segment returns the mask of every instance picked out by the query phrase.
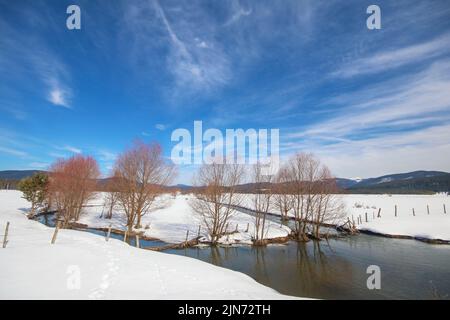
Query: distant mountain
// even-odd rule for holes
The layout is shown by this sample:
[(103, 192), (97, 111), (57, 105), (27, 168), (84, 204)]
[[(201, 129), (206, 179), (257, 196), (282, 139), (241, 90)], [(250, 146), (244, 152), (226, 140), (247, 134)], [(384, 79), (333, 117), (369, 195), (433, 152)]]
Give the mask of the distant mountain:
[(3, 171), (0, 171), (0, 179), (7, 180), (20, 180), (27, 177), (31, 176), (36, 173), (40, 172), (44, 172), (46, 171), (38, 170), (7, 170)]
[(416, 171), (406, 173), (386, 175), (380, 177), (374, 178), (363, 179), (358, 182), (347, 179), (338, 179), (337, 182), (340, 187), (352, 193), (413, 193), (446, 192), (450, 192), (450, 173), (438, 171)]
[[(344, 193), (421, 193), (450, 192), (450, 173), (439, 171), (416, 171), (412, 172), (386, 175), (374, 178), (361, 179), (359, 178), (352, 179), (342, 178), (336, 178), (336, 183)], [(4, 171), (0, 171), (0, 189), (9, 188), (14, 189), (19, 180), (30, 176), (38, 172), (46, 172), (39, 170), (8, 170)], [(262, 184), (246, 183), (237, 186), (237, 192), (246, 193), (252, 193), (261, 190), (273, 188), (275, 184), (266, 183)], [(183, 184), (162, 187), (168, 192), (176, 191), (189, 192), (195, 191), (196, 187)], [(112, 178), (98, 179), (99, 190), (102, 190), (107, 183)]]

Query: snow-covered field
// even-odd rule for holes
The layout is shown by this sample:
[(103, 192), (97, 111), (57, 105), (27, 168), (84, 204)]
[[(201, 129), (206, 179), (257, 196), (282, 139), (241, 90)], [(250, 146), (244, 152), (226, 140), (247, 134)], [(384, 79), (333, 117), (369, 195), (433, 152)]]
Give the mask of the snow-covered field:
[[(171, 243), (179, 243), (185, 241), (187, 232), (189, 229), (189, 239), (197, 237), (199, 226), (201, 222), (198, 215), (192, 209), (189, 203), (193, 197), (189, 195), (178, 195), (175, 199), (170, 195), (163, 195), (155, 201), (154, 209), (142, 217), (142, 230), (146, 236), (157, 238), (163, 241)], [(100, 194), (89, 204), (98, 206), (86, 208), (84, 213), (79, 222), (90, 227), (108, 227), (111, 223), (113, 228), (125, 230), (126, 226), (125, 216), (119, 208), (115, 209), (112, 219), (107, 219), (101, 218), (103, 207), (103, 200), (104, 194)], [(222, 237), (219, 242), (223, 244), (230, 244), (235, 243), (248, 244), (252, 243), (251, 238), (254, 233), (254, 218), (247, 214), (241, 212), (235, 211), (229, 223), (228, 231), (233, 231), (238, 230), (238, 232)], [(288, 227), (269, 221), (265, 238), (268, 239), (287, 236), (291, 231)], [(206, 230), (200, 229), (200, 236), (207, 236)]]
[[(359, 214), (362, 219), (362, 224), (357, 225), (357, 229), (392, 235), (408, 236), (422, 238), (431, 239), (450, 240), (450, 196), (445, 194), (427, 195), (366, 195), (337, 195), (336, 197), (340, 198), (344, 205), (345, 217), (342, 221), (335, 221), (337, 224), (346, 222), (347, 217), (356, 221)], [(251, 195), (247, 195), (243, 204), (244, 207), (252, 208)], [(274, 207), (269, 210), (276, 214), (281, 214)], [(377, 217), (379, 208), (381, 208), (381, 218)], [(365, 214), (367, 211), (368, 222), (365, 221)], [(395, 206), (397, 206), (397, 217), (395, 217)], [(446, 208), (446, 215), (444, 212), (444, 203)], [(430, 214), (428, 214), (427, 205), (429, 209)], [(292, 211), (289, 215), (293, 216)]]
[[(356, 226), (361, 230), (365, 230), (392, 235), (399, 235), (431, 239), (450, 240), (450, 196), (438, 194), (436, 195), (349, 195), (342, 196), (343, 202), (345, 203), (347, 215), (351, 220), (353, 215), (355, 222), (360, 214), (362, 219), (362, 224)], [(365, 214), (367, 211), (368, 222), (365, 221)], [(395, 217), (395, 206), (397, 206), (397, 217)], [(447, 214), (444, 213), (444, 203), (446, 208)], [(380, 208), (380, 218), (377, 217)], [(429, 209), (428, 215), (427, 204)]]
[(6, 221), (10, 222), (7, 248), (0, 248), (0, 299), (223, 299), (283, 299), (290, 298), (258, 283), (246, 275), (189, 258), (134, 248), (120, 241), (112, 239), (106, 242), (104, 237), (97, 236), (86, 232), (70, 230), (60, 230), (55, 245), (50, 244), (54, 229), (26, 218), (24, 212), (29, 208), (29, 204), (21, 198), (21, 193), (16, 191), (0, 191), (0, 232), (2, 240)]

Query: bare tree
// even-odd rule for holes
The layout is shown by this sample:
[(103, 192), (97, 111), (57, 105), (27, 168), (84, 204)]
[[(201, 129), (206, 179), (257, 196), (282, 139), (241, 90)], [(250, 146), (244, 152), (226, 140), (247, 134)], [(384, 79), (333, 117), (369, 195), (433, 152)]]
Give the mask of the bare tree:
[(161, 186), (168, 184), (174, 176), (175, 173), (173, 164), (164, 158), (160, 145), (156, 143), (145, 144), (141, 141), (135, 141), (132, 147), (120, 155), (118, 157), (115, 164), (113, 181), (115, 182), (115, 189), (117, 190), (118, 202), (126, 214), (128, 231), (131, 232), (133, 228), (141, 228), (141, 219), (150, 209), (156, 197), (161, 191)]
[(273, 198), (273, 207), (279, 211), (281, 216), (281, 219), (285, 221), (288, 220), (288, 214), (292, 207), (292, 198), (290, 194), (291, 188), (289, 177), (289, 173), (286, 167), (281, 167), (274, 179)]
[(49, 191), (50, 197), (57, 209), (59, 217), (63, 217), (64, 222), (62, 227), (66, 227), (70, 221), (77, 221), (80, 217), (83, 207), (94, 195), (96, 184), (96, 179), (99, 177), (100, 173), (96, 160), (89, 156), (76, 155), (68, 159), (58, 159), (50, 168)]
[(118, 204), (119, 198), (119, 191), (117, 187), (117, 183), (116, 182), (115, 183), (114, 178), (108, 180), (105, 187), (105, 193), (106, 191), (104, 207), (107, 211), (105, 218), (110, 219), (112, 219), (112, 215), (114, 210)]
[(195, 190), (195, 198), (190, 202), (193, 209), (199, 216), (210, 237), (212, 244), (215, 245), (223, 234), (227, 231), (226, 228), (234, 211), (233, 206), (240, 205), (242, 196), (236, 192), (236, 186), (242, 179), (244, 173), (243, 166), (236, 164), (225, 164), (214, 163), (202, 165), (194, 179), (194, 185), (199, 186)]
[(308, 239), (307, 232), (307, 226), (313, 224), (313, 235), (319, 237), (319, 232), (321, 224), (325, 222), (338, 217), (342, 212), (342, 207), (339, 202), (338, 198), (334, 196), (336, 189), (335, 182), (328, 168), (322, 164), (313, 154), (297, 153), (288, 162), (286, 166), (290, 188), (290, 193), (292, 208), (295, 218), (295, 232), (297, 239), (305, 241)]
[(252, 172), (252, 182), (256, 184), (257, 189), (255, 193), (251, 195), (252, 199), (252, 207), (255, 211), (254, 218), (254, 224), (255, 228), (254, 230), (253, 241), (255, 245), (260, 245), (264, 243), (263, 240), (265, 236), (266, 232), (266, 222), (267, 214), (270, 208), (272, 196), (272, 190), (270, 189), (273, 176), (264, 174), (263, 168), (260, 162), (256, 163), (258, 164), (253, 165)]
[(330, 170), (325, 166), (323, 165), (320, 171), (319, 180), (315, 182), (314, 186), (315, 188), (314, 192), (316, 195), (315, 200), (313, 204), (312, 219), (314, 223), (313, 226), (313, 233), (314, 237), (319, 238), (321, 237), (320, 228), (324, 223), (335, 224), (344, 221), (345, 215), (343, 204), (337, 194), (338, 193), (338, 189), (335, 178), (331, 174)]

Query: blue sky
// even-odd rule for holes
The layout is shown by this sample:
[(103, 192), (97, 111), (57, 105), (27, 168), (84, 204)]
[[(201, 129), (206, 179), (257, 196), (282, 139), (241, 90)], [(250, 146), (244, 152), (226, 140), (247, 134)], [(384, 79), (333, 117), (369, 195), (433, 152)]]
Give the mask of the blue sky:
[[(0, 169), (45, 169), (55, 158), (69, 156), (75, 153), (90, 154), (97, 158), (106, 176), (117, 154), (136, 138), (160, 141), (168, 157), (175, 143), (170, 141), (171, 132), (177, 128), (193, 129), (193, 120), (202, 120), (204, 128), (280, 128), (280, 153), (284, 158), (297, 151), (313, 151), (330, 167), (335, 175), (343, 177), (365, 177), (422, 169), (450, 171), (450, 5), (448, 1), (255, 1), (150, 1), (124, 1), (0, 0)], [(371, 3), (381, 6), (382, 30), (366, 29), (366, 9)], [(75, 3), (81, 7), (81, 30), (66, 29), (66, 7)], [(190, 183), (193, 167), (180, 167), (176, 182)]]

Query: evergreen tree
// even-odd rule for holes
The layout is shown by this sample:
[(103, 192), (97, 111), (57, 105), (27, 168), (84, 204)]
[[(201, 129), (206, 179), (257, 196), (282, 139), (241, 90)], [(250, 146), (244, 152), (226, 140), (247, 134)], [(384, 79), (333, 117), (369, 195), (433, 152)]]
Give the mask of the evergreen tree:
[(31, 210), (29, 216), (31, 219), (35, 214), (37, 209), (43, 207), (47, 199), (47, 195), (48, 177), (45, 173), (35, 173), (33, 176), (23, 179), (19, 182), (18, 186), (19, 190), (23, 192), (23, 198), (31, 203)]

